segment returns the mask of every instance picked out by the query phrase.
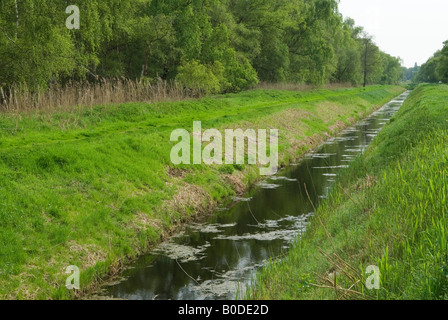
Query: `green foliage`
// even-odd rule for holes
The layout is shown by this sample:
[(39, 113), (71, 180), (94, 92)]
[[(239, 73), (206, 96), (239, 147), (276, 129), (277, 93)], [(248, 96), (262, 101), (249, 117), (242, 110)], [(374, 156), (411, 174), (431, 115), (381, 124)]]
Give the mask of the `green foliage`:
[(437, 51), (426, 63), (422, 65), (418, 73), (415, 77), (415, 82), (422, 83), (422, 82), (431, 83), (437, 83), (439, 82), (448, 83), (448, 41), (446, 41), (442, 50)]
[(443, 83), (448, 83), (448, 41), (446, 41), (443, 48), (441, 52), (441, 56), (439, 62), (436, 72), (437, 72), (438, 76)]
[(237, 92), (254, 86), (258, 84), (258, 78), (257, 73), (250, 63), (247, 58), (241, 56), (238, 58), (233, 50), (228, 50), (233, 52), (229, 52), (228, 57), (229, 59), (225, 62), (226, 67), (225, 72), (225, 80), (227, 84), (223, 88), (225, 92)]
[(420, 70), (420, 66), (417, 65), (417, 63), (415, 63), (414, 67), (410, 68), (402, 67), (403, 71), (404, 79), (404, 81), (413, 81)]
[[(81, 29), (77, 30), (66, 30), (65, 19), (69, 16), (65, 12), (66, 2), (54, 0), (43, 0), (38, 3), (34, 0), (5, 0), (0, 3), (0, 83), (6, 88), (13, 84), (22, 84), (34, 91), (45, 88), (51, 83), (65, 83), (71, 80), (84, 80), (95, 81), (103, 77), (145, 78), (171, 80), (178, 78), (185, 80), (186, 67), (191, 73), (193, 67), (207, 77), (188, 84), (196, 89), (198, 85), (204, 85), (202, 92), (235, 92), (252, 87), (260, 81), (273, 82), (291, 82), (318, 85), (334, 82), (358, 84), (364, 82), (363, 73), (366, 84), (381, 83), (395, 83), (398, 73), (394, 62), (390, 59), (385, 59), (376, 45), (365, 35), (352, 19), (342, 20), (336, 0), (291, 0), (281, 1), (259, 0), (169, 0), (113, 0), (109, 1), (91, 0), (79, 0)], [(447, 71), (441, 67), (437, 69), (441, 77), (446, 77)]]
[(402, 67), (399, 59), (391, 56), (385, 53), (381, 53), (381, 58), (383, 73), (382, 71), (380, 82), (382, 84), (387, 84), (391, 85), (394, 84), (398, 84), (402, 81), (404, 76)]
[[(182, 64), (179, 68), (179, 72), (176, 79), (183, 85), (189, 89), (198, 92), (202, 92), (206, 94), (213, 93), (217, 93), (220, 89), (220, 82), (217, 77), (214, 73), (212, 68), (199, 63), (196, 59)], [(218, 75), (222, 77), (222, 68), (215, 66), (213, 69)]]
[(335, 31), (335, 41), (341, 45), (336, 46), (336, 55), (338, 59), (337, 67), (332, 80), (333, 82), (346, 83), (351, 83), (354, 85), (358, 85), (362, 80), (361, 52), (357, 40), (358, 32), (352, 19), (347, 19), (343, 24), (342, 28)]
[(381, 53), (379, 49), (375, 44), (372, 39), (369, 35), (363, 33), (362, 38), (358, 39), (361, 46), (361, 61), (363, 73), (363, 85), (364, 87), (369, 84), (378, 82), (381, 76), (382, 70), (381, 68), (382, 64), (381, 57)]
[(420, 70), (416, 77), (416, 82), (420, 82), (435, 83), (440, 81), (439, 75), (437, 73), (437, 69), (440, 63), (440, 59), (441, 53), (440, 51), (437, 51), (433, 57), (429, 59), (426, 63), (422, 65)]

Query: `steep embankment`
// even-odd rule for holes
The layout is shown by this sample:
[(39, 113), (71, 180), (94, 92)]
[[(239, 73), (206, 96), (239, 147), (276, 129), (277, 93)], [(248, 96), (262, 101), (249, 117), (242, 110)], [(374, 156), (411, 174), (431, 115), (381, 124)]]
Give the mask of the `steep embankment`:
[[(345, 173), (341, 176), (329, 199), (320, 206), (310, 228), (302, 241), (298, 241), (284, 260), (272, 263), (260, 273), (250, 295), (256, 299), (442, 299), (448, 298), (448, 151), (448, 85), (422, 85), (413, 91), (402, 108), (377, 137), (364, 155), (358, 158)], [(367, 290), (367, 283), (374, 284), (374, 274), (379, 274), (380, 290)], [(368, 266), (377, 266), (373, 268), (367, 271)]]
[(193, 121), (202, 121), (202, 128), (280, 129), (280, 163), (285, 164), (322, 142), (324, 138), (360, 118), (404, 91), (401, 87), (375, 86), (363, 89), (322, 90), (303, 92), (268, 90), (258, 90), (197, 100), (157, 104), (139, 103), (97, 107), (53, 114), (0, 115), (0, 250), (0, 298), (71, 298), (75, 292), (65, 289), (65, 267), (74, 265), (81, 268), (81, 289), (86, 290), (106, 275), (118, 270), (122, 264), (147, 250), (149, 246), (168, 234), (177, 225), (213, 207), (216, 203), (243, 191), (259, 177), (256, 166), (242, 165), (207, 166), (202, 165), (174, 167), (170, 161), (171, 142), (170, 135), (174, 129), (183, 128), (191, 132)]

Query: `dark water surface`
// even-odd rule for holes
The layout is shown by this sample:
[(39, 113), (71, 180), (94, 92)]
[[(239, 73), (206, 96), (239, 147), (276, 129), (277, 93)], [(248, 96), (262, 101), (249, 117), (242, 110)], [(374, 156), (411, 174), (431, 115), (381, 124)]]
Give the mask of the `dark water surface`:
[(345, 130), (337, 137), (331, 139), (321, 146), (317, 152), (308, 154), (299, 164), (290, 166), (262, 183), (245, 198), (234, 199), (238, 202), (229, 208), (219, 209), (204, 221), (186, 226), (183, 231), (158, 246), (149, 254), (141, 258), (122, 274), (124, 280), (104, 288), (104, 295), (127, 299), (158, 299), (189, 300), (214, 299), (234, 299), (243, 295), (246, 285), (250, 283), (257, 269), (286, 252), (291, 244), (306, 231), (308, 218), (313, 215), (313, 209), (305, 190), (305, 184), (311, 200), (317, 205), (321, 199), (326, 198), (336, 176), (356, 157), (362, 152), (401, 106), (410, 92), (407, 92), (390, 102), (374, 113), (368, 118)]

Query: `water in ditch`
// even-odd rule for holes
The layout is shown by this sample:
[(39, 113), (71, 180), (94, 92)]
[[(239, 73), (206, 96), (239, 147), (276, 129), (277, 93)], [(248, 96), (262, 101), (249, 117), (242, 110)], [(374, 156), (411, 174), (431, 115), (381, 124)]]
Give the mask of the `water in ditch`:
[(158, 246), (149, 254), (141, 258), (123, 272), (121, 281), (105, 287), (102, 294), (114, 298), (141, 300), (163, 299), (184, 300), (235, 299), (243, 295), (246, 287), (252, 280), (256, 271), (269, 261), (285, 254), (292, 243), (298, 239), (306, 231), (313, 209), (306, 191), (316, 207), (320, 200), (326, 198), (336, 177), (356, 157), (361, 154), (382, 128), (401, 107), (409, 92), (406, 92), (366, 118), (325, 143), (315, 152), (306, 155), (300, 163), (290, 166), (259, 184), (257, 188), (243, 198), (237, 198), (231, 206), (219, 209), (212, 215), (202, 221), (185, 226), (182, 231)]

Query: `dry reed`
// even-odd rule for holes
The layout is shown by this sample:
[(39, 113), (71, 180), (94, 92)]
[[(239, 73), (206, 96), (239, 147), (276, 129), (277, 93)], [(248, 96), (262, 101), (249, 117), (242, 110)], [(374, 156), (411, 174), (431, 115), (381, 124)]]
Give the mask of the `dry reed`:
[(93, 82), (70, 82), (65, 85), (54, 84), (45, 90), (36, 90), (32, 91), (25, 85), (16, 85), (6, 88), (0, 86), (0, 111), (11, 113), (24, 113), (36, 111), (46, 112), (67, 111), (72, 111), (81, 107), (91, 107), (96, 105), (115, 104), (130, 102), (142, 102), (149, 101), (153, 102), (166, 101), (172, 101), (201, 96), (200, 92), (195, 92), (186, 89), (176, 82), (171, 82), (159, 79), (152, 83), (145, 81), (133, 80), (122, 78), (116, 78), (114, 79), (103, 79)]
[[(7, 87), (0, 85), (0, 111), (14, 114), (32, 112), (36, 111), (50, 113), (60, 111), (73, 111), (83, 107), (91, 107), (96, 105), (115, 104), (131, 102), (147, 102), (173, 101), (203, 96), (200, 90), (193, 91), (185, 88), (177, 82), (158, 79), (152, 82), (122, 78), (104, 79), (92, 82), (77, 82), (71, 81), (64, 85), (54, 84), (45, 89), (30, 90), (26, 84), (14, 85)], [(320, 88), (332, 89), (352, 87), (348, 84), (330, 84), (322, 86), (316, 86), (304, 84), (284, 83), (275, 83), (261, 82), (257, 88), (262, 89), (269, 89), (299, 91), (307, 91)]]

